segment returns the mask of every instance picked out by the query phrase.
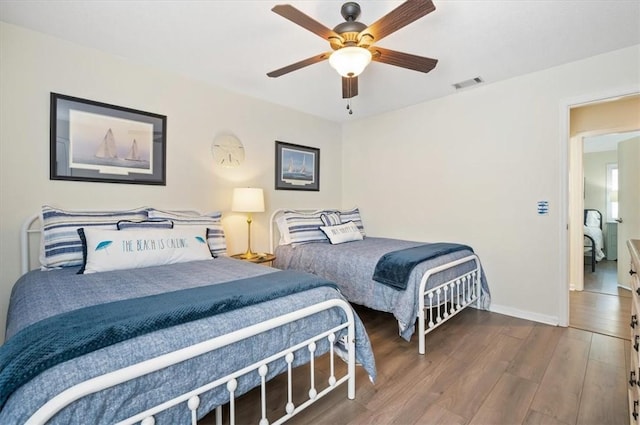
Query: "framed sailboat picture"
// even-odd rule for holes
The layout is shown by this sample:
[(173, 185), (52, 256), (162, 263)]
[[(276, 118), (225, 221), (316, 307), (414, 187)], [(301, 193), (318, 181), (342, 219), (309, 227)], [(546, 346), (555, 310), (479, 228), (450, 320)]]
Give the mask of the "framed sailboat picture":
[(276, 141), (276, 157), (275, 190), (296, 190), (319, 191), (320, 167), (320, 150), (316, 148)]
[(156, 185), (166, 185), (166, 116), (55, 93), (51, 93), (50, 158), (50, 180), (65, 180)]

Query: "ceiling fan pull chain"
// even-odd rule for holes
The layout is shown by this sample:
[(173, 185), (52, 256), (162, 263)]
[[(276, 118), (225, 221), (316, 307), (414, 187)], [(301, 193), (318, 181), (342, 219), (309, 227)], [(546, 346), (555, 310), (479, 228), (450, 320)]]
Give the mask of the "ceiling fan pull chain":
[(350, 104), (350, 99), (347, 99), (347, 104), (346, 108), (348, 111), (349, 115), (352, 115), (353, 113), (353, 111)]

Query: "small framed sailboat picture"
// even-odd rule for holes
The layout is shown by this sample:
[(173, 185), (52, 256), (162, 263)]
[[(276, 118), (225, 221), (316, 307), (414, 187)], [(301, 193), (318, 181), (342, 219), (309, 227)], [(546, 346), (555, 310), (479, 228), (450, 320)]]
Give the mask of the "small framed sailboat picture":
[(159, 185), (166, 185), (166, 116), (55, 93), (51, 93), (50, 160), (50, 180), (62, 180)]
[(275, 190), (296, 190), (319, 191), (320, 167), (320, 150), (316, 148), (276, 141), (276, 157)]

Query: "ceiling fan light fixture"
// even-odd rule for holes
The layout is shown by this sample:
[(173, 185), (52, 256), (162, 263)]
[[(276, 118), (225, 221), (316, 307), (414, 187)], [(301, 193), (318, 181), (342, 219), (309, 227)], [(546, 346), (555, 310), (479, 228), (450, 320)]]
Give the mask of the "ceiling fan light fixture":
[(354, 77), (363, 72), (367, 65), (371, 62), (372, 56), (370, 51), (362, 47), (348, 46), (335, 51), (330, 56), (329, 61), (330, 65), (343, 77)]

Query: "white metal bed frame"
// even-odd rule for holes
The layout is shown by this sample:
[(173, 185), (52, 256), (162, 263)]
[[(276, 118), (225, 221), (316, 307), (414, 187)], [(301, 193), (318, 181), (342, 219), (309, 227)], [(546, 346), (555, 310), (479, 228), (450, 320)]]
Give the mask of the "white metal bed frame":
[[(200, 395), (215, 388), (225, 386), (229, 394), (229, 424), (235, 424), (235, 393), (238, 377), (257, 372), (261, 381), (261, 390), (260, 402), (261, 414), (260, 425), (269, 425), (266, 409), (266, 378), (269, 362), (284, 358), (287, 365), (287, 399), (282, 415), (272, 423), (280, 425), (347, 381), (347, 398), (355, 399), (355, 319), (351, 307), (346, 301), (339, 299), (332, 299), (240, 329), (236, 331), (99, 376), (75, 385), (60, 393), (38, 409), (27, 421), (27, 425), (44, 424), (64, 408), (80, 398), (171, 366), (289, 323), (332, 308), (340, 308), (345, 313), (346, 321), (273, 355), (256, 361), (252, 364), (174, 398), (163, 402), (118, 423), (119, 425), (129, 424), (154, 425), (155, 421), (154, 415), (182, 403), (186, 403), (190, 412), (192, 425), (197, 425), (197, 412), (200, 402)], [(310, 352), (309, 384), (308, 399), (295, 406), (293, 399), (293, 371), (294, 352), (306, 348)], [(316, 344), (323, 339), (328, 340), (330, 348), (330, 363), (329, 378), (325, 387), (319, 390), (324, 385), (317, 385), (315, 375), (315, 358)], [(40, 232), (40, 228), (34, 228), (34, 223), (39, 220), (39, 215), (35, 215), (24, 221), (21, 234), (21, 265), (24, 273), (29, 270), (29, 235)], [(342, 376), (336, 377), (334, 344), (337, 332), (347, 328), (347, 333), (342, 339), (347, 352), (347, 370)], [(222, 405), (215, 408), (216, 425), (221, 425), (223, 418)]]
[[(474, 254), (436, 267), (426, 271), (421, 279), (418, 295), (419, 307), (417, 322), (418, 322), (418, 348), (419, 354), (424, 355), (426, 350), (426, 335), (431, 332), (469, 306), (480, 307), (481, 284), (482, 269), (479, 258)], [(427, 290), (427, 284), (430, 278), (436, 274), (465, 263), (475, 263), (472, 270), (432, 288)], [(275, 225), (278, 218), (286, 211), (293, 211), (310, 214), (317, 213), (324, 210), (312, 209), (278, 209), (271, 214), (269, 232), (271, 250), (275, 250), (277, 245)]]

